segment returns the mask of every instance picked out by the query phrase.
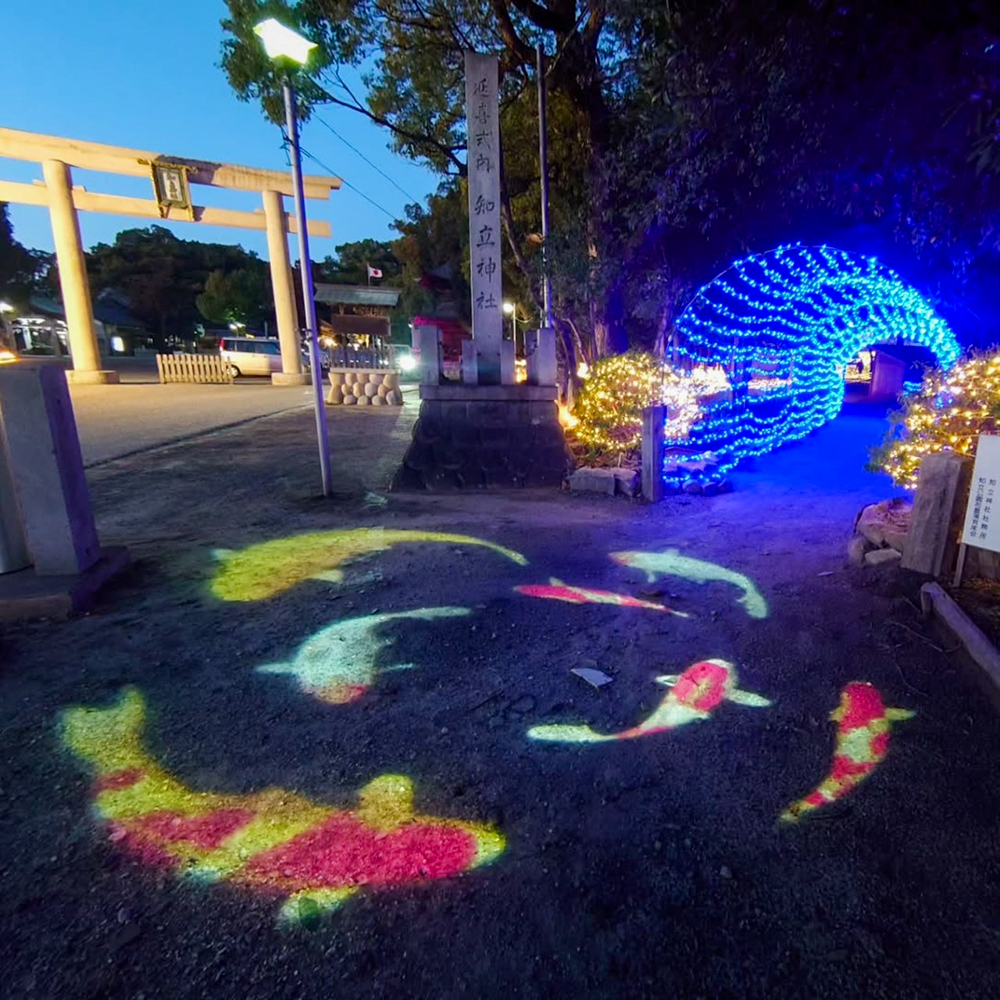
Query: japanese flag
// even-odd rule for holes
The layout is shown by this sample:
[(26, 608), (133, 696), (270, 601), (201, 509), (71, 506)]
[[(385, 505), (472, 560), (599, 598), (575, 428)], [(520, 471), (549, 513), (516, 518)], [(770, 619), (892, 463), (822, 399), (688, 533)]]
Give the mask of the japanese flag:
[(371, 278), (383, 278), (383, 273), (381, 269), (375, 268), (369, 266), (367, 267), (368, 277)]

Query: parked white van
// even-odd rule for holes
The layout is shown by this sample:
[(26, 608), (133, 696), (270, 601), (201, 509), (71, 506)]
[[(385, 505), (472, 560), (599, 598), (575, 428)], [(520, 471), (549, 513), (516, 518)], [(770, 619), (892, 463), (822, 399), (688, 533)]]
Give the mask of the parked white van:
[(280, 347), (278, 339), (229, 336), (220, 339), (219, 348), (220, 356), (235, 378), (241, 375), (261, 375), (266, 376), (282, 370)]

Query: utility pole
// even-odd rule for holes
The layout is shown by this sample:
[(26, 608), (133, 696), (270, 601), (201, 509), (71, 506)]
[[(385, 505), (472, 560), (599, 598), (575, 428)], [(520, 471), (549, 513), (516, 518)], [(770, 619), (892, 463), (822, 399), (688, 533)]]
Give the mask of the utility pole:
[(287, 128), (291, 147), (291, 164), (297, 221), (299, 257), (306, 323), (307, 327), (317, 437), (324, 497), (330, 497), (333, 491), (331, 467), (323, 390), (323, 374), (321, 366), (318, 339), (318, 329), (305, 209), (305, 200), (302, 180), (301, 157), (299, 142), (294, 91), (286, 78), (283, 89)]
[(538, 95), (539, 143), (539, 160), (541, 203), (543, 279), (543, 326), (549, 329), (553, 328), (551, 281), (549, 267), (549, 205), (547, 159), (547, 124), (546, 101), (545, 56), (543, 45), (540, 41), (536, 47), (536, 83)]

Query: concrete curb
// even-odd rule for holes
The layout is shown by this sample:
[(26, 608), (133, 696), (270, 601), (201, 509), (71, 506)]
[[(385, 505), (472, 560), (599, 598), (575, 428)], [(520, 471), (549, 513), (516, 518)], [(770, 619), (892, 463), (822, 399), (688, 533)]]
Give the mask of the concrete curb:
[(994, 686), (1000, 692), (1000, 653), (989, 639), (939, 584), (931, 582), (923, 585), (920, 592), (921, 606), (925, 615), (934, 613), (955, 635), (975, 662), (983, 669)]

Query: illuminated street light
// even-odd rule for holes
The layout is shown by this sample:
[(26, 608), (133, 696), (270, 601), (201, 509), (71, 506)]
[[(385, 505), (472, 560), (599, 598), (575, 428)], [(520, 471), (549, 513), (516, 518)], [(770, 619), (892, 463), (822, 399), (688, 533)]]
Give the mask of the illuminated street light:
[(517, 348), (517, 321), (516, 304), (509, 300), (503, 300), (502, 307), (504, 313), (512, 317), (512, 336), (515, 347), (515, 353)]
[(14, 307), (9, 303), (5, 301), (0, 301), (0, 313), (9, 313), (14, 311)]
[(259, 22), (253, 30), (261, 39), (267, 55), (272, 59), (288, 58), (301, 65), (308, 61), (310, 51), (318, 46), (273, 18), (269, 18)]
[[(295, 94), (286, 72), (282, 83), (290, 156), (297, 221), (299, 259), (308, 339), (311, 381), (313, 390), (316, 428), (324, 496), (329, 496), (333, 493), (332, 475), (322, 382), (323, 378), (318, 339), (318, 329), (309, 248)], [(316, 45), (270, 17), (258, 23), (254, 30), (261, 39), (268, 56), (280, 62), (285, 58), (301, 64), (307, 60), (310, 52)]]

